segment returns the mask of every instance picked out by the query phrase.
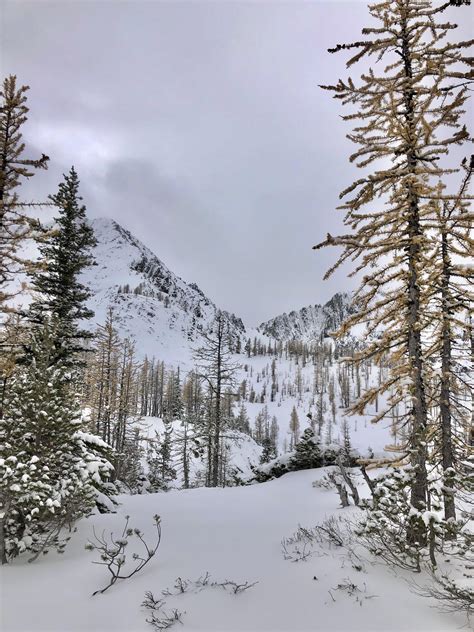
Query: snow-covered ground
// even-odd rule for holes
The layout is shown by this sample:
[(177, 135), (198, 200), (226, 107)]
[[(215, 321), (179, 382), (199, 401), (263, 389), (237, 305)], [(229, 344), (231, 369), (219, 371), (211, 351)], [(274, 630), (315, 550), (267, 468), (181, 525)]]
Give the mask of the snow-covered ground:
[[(309, 630), (426, 632), (459, 630), (466, 623), (462, 615), (445, 615), (432, 608), (434, 604), (411, 593), (405, 580), (382, 565), (366, 562), (364, 570), (357, 571), (341, 550), (323, 547), (307, 560), (296, 563), (283, 559), (280, 540), (290, 535), (300, 525), (311, 527), (331, 515), (350, 516), (356, 510), (338, 508), (338, 499), (333, 491), (313, 487), (312, 482), (325, 474), (323, 469), (290, 473), (277, 480), (245, 487), (207, 489), (203, 488), (140, 496), (123, 496), (117, 514), (95, 515), (81, 521), (62, 557), (53, 552), (30, 565), (23, 558), (2, 569), (2, 630), (29, 632), (42, 630), (50, 632), (126, 630), (130, 631), (153, 630), (146, 620), (147, 613), (141, 605), (146, 590), (160, 598), (162, 590), (172, 587), (177, 577), (194, 580), (209, 571), (212, 580), (258, 581), (255, 586), (238, 595), (212, 588), (165, 598), (168, 610), (175, 608), (186, 613), (173, 629), (187, 631), (275, 631), (296, 632)], [(97, 555), (83, 548), (94, 527), (97, 533), (121, 532), (126, 514), (130, 515), (130, 525), (141, 529), (151, 544), (154, 534), (152, 515), (161, 514), (163, 529), (162, 543), (155, 558), (137, 575), (112, 587), (104, 594), (92, 597), (90, 593), (106, 584), (108, 579), (105, 567), (92, 564)], [(337, 585), (348, 582), (359, 588), (352, 596)], [(127, 553), (130, 560), (133, 552), (142, 553), (134, 540)]]

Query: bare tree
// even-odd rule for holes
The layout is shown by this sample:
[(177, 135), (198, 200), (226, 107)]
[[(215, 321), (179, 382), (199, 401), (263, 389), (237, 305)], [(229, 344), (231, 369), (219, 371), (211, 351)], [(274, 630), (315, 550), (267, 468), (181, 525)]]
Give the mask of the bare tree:
[(194, 352), (194, 357), (197, 367), (196, 371), (203, 382), (207, 385), (209, 394), (209, 410), (208, 447), (208, 485), (215, 487), (219, 485), (220, 455), (220, 446), (223, 420), (222, 407), (226, 389), (234, 387), (236, 374), (238, 367), (232, 360), (229, 344), (229, 333), (228, 324), (224, 314), (219, 310), (214, 321), (211, 331), (204, 334), (204, 344)]

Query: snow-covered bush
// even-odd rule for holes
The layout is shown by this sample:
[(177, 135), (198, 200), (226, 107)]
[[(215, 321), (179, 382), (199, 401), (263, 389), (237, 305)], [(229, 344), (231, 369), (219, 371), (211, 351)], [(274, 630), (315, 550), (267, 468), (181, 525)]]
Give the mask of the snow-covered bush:
[[(343, 453), (343, 447), (333, 443), (327, 446), (321, 445), (311, 428), (307, 428), (304, 432), (294, 451), (283, 454), (267, 463), (252, 468), (254, 475), (254, 480), (258, 482), (264, 482), (281, 476), (289, 472), (317, 468), (337, 464), (339, 458)], [(349, 465), (356, 465), (356, 454), (353, 450), (353, 460), (350, 461)]]
[[(442, 479), (433, 470), (428, 482), (430, 504), (422, 512), (411, 504), (410, 487), (414, 473), (410, 466), (403, 468), (396, 468), (372, 480), (372, 500), (363, 502), (364, 516), (358, 527), (358, 534), (365, 545), (370, 551), (392, 565), (420, 572), (423, 564), (437, 568), (437, 554), (442, 551), (444, 556), (449, 548), (453, 555), (462, 559), (472, 546), (472, 535), (467, 528), (466, 521), (444, 520), (442, 500), (443, 496)], [(420, 533), (424, 536), (416, 539), (407, 537), (407, 532)], [(422, 525), (422, 529), (408, 528), (418, 523)]]

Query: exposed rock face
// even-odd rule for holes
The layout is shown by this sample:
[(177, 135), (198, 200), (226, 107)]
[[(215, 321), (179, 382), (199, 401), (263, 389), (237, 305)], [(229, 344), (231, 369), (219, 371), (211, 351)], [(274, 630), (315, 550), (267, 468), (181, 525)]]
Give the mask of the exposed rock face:
[(261, 333), (278, 340), (301, 340), (309, 342), (315, 340), (319, 340), (338, 328), (347, 316), (353, 313), (354, 309), (351, 304), (351, 296), (346, 293), (337, 293), (324, 305), (317, 304), (303, 308), (297, 311), (282, 314), (260, 325), (258, 329)]

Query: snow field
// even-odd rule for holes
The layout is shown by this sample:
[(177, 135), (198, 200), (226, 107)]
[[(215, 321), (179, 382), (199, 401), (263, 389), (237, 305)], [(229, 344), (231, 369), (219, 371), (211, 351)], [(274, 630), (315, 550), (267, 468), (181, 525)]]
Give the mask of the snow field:
[[(213, 580), (258, 581), (258, 585), (236, 596), (217, 588), (166, 598), (167, 610), (177, 608), (185, 613), (175, 628), (183, 631), (230, 632), (279, 631), (283, 632), (371, 630), (375, 632), (448, 631), (459, 629), (465, 622), (462, 616), (445, 615), (430, 607), (430, 602), (411, 593), (403, 577), (378, 564), (366, 563), (366, 571), (356, 571), (342, 551), (323, 547), (307, 560), (296, 563), (283, 559), (280, 539), (290, 536), (300, 525), (311, 527), (332, 515), (349, 516), (358, 510), (338, 508), (338, 498), (334, 491), (312, 487), (312, 482), (325, 474), (324, 469), (288, 473), (280, 479), (247, 487), (184, 490), (139, 496), (123, 496), (116, 514), (95, 515), (81, 521), (65, 553), (61, 557), (53, 552), (30, 566), (23, 557), (3, 569), (2, 628), (5, 632), (22, 631), (74, 632), (119, 630), (138, 631), (153, 630), (145, 621), (147, 614), (140, 605), (148, 589), (158, 598), (162, 590), (172, 587), (177, 577), (194, 580), (208, 571)], [(93, 591), (104, 586), (108, 580), (106, 568), (92, 564), (97, 554), (83, 550), (94, 526), (97, 532), (121, 532), (125, 515), (130, 515), (130, 526), (140, 528), (151, 543), (154, 539), (152, 515), (161, 514), (163, 529), (162, 542), (156, 556), (141, 573), (112, 587), (105, 594), (91, 597)], [(336, 587), (347, 580), (356, 584), (361, 591), (359, 600)], [(132, 540), (126, 555), (130, 563), (132, 552), (140, 552), (138, 542)]]

